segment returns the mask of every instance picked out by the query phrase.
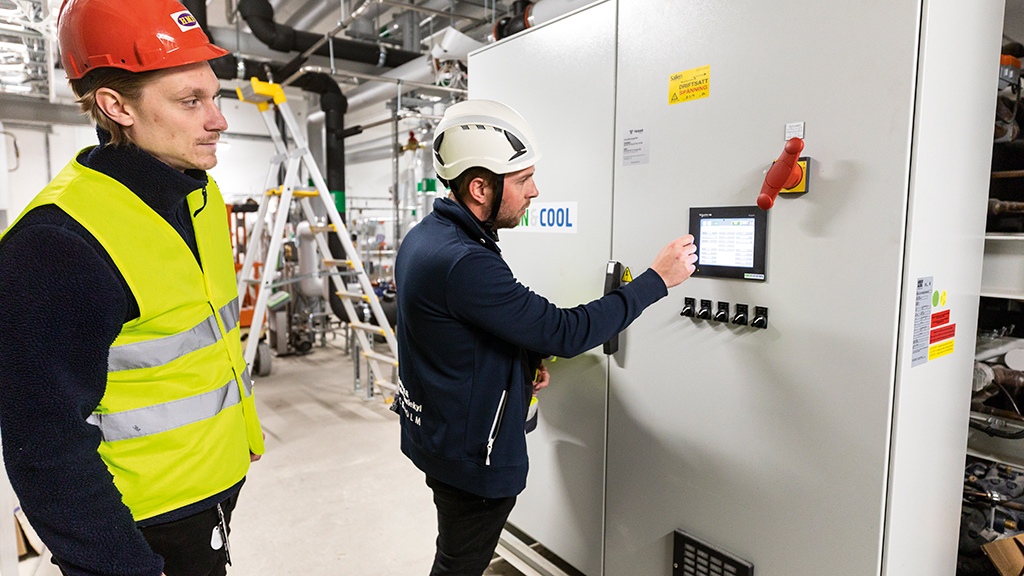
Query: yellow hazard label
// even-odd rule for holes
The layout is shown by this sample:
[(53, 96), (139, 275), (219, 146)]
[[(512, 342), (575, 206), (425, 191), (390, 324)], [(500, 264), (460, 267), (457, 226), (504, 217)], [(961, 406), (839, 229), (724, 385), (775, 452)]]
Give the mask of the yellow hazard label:
[(632, 282), (633, 279), (631, 275), (630, 271), (628, 267), (626, 267), (622, 277), (622, 282)]
[(696, 99), (707, 97), (709, 92), (710, 64), (670, 75), (669, 105)]
[(949, 354), (954, 351), (954, 338), (949, 340), (929, 347), (929, 353), (928, 360), (932, 360)]

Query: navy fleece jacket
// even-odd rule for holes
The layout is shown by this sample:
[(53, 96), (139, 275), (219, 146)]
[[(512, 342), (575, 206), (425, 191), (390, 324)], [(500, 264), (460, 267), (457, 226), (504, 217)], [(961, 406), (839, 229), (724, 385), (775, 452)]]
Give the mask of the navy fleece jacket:
[[(0, 423), (5, 467), (24, 511), (64, 572), (72, 576), (160, 576), (164, 563), (145, 542), (98, 452), (100, 431), (85, 421), (100, 402), (106, 387), (108, 349), (124, 323), (139, 316), (139, 307), (125, 280), (99, 242), (83, 227), (56, 206), (38, 207), (24, 216), (0, 241)], [(207, 175), (198, 169), (180, 173), (133, 146), (100, 146), (80, 154), (79, 163), (114, 178), (134, 192), (175, 229), (199, 260), (198, 250), (185, 196), (207, 184)], [(212, 507), (239, 490), (241, 483), (207, 500), (146, 520), (146, 526), (171, 521)], [(101, 145), (109, 141), (109, 133), (99, 130)]]
[(438, 198), (433, 212), (407, 234), (398, 253), (395, 269), (398, 307), (397, 334), (402, 385), (397, 398), (401, 422), (401, 449), (427, 475), (468, 492), (489, 498), (516, 496), (525, 488), (528, 465), (525, 435), (525, 418), (531, 391), (528, 356), (532, 353), (571, 357), (598, 346), (628, 326), (648, 306), (668, 294), (665, 283), (657, 273), (649, 269), (622, 288), (588, 304), (562, 310), (518, 282), (500, 254), (497, 244), (485, 234), (476, 218), (454, 200)]

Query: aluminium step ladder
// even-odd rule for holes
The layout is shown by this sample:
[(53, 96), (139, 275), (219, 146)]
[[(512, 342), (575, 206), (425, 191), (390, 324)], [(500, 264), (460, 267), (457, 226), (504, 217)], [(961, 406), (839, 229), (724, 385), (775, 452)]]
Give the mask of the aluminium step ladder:
[[(258, 284), (259, 288), (244, 357), (251, 371), (267, 309), (267, 302), (277, 274), (275, 268), (282, 246), (285, 227), (292, 202), (297, 199), (305, 219), (310, 223), (324, 267), (336, 271), (328, 276), (335, 292), (340, 297), (350, 327), (370, 370), (367, 387), (367, 396), (372, 396), (376, 388), (394, 394), (398, 386), (397, 368), (398, 364), (397, 342), (344, 223), (333, 201), (280, 85), (252, 78), (248, 84), (237, 89), (240, 100), (257, 105), (277, 152), (272, 158), (251, 238), (260, 239), (272, 197), (279, 197), (261, 279), (253, 275), (257, 249), (248, 249), (238, 279), (238, 290), (241, 298), (249, 284)], [(315, 185), (315, 190), (296, 189), (300, 164), (304, 164)], [(346, 255), (344, 259), (336, 259), (330, 252), (327, 233), (336, 232)], [(364, 322), (353, 305), (354, 300), (367, 303), (377, 325)], [(294, 142), (294, 147), (289, 149), (275, 119), (273, 107), (279, 112)], [(320, 202), (326, 209), (330, 225), (318, 226), (312, 203)], [(384, 336), (391, 356), (373, 351), (372, 338), (377, 335)], [(341, 279), (347, 276), (358, 278), (359, 291), (351, 291)], [(286, 166), (284, 184), (272, 189), (282, 165)], [(384, 364), (392, 367), (390, 378), (385, 378)]]

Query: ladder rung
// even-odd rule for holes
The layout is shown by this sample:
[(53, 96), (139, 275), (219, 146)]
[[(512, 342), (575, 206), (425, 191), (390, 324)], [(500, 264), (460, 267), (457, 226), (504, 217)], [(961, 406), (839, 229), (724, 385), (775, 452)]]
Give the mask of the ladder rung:
[(379, 361), (386, 362), (398, 367), (398, 363), (397, 359), (379, 353), (367, 351), (362, 353), (363, 357), (371, 358)]
[(352, 266), (352, 260), (344, 260), (324, 259), (323, 262), (325, 266), (330, 267)]
[(380, 333), (378, 334), (384, 335), (384, 330), (378, 326), (374, 325), (357, 322), (350, 322), (350, 326), (355, 329), (358, 329), (366, 331)]
[(252, 285), (256, 285), (260, 284), (261, 280), (253, 278), (249, 278), (244, 281), (247, 284)]
[(336, 232), (335, 226), (332, 224), (327, 226), (311, 226), (311, 231), (315, 234), (323, 232)]
[[(304, 189), (299, 189), (295, 188), (292, 192), (293, 197), (301, 198), (306, 197), (315, 197), (319, 196), (319, 192), (315, 189), (310, 190)], [(265, 192), (266, 195), (283, 195), (283, 186), (274, 189), (270, 189)]]
[(374, 384), (383, 389), (387, 389), (393, 391), (397, 390), (397, 385), (389, 381), (383, 380), (375, 380)]
[(369, 301), (369, 297), (366, 295), (361, 293), (347, 292), (336, 291), (335, 293), (340, 297), (344, 297), (359, 300)]

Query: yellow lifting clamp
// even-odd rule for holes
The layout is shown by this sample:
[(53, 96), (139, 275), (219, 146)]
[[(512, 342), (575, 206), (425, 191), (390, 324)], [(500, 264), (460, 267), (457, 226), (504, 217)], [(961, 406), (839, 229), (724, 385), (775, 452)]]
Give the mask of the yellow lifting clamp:
[(271, 100), (275, 104), (281, 104), (287, 100), (282, 88), (279, 84), (260, 81), (256, 77), (252, 77), (249, 84), (236, 88), (240, 101), (256, 104), (260, 112), (265, 112), (269, 108)]

